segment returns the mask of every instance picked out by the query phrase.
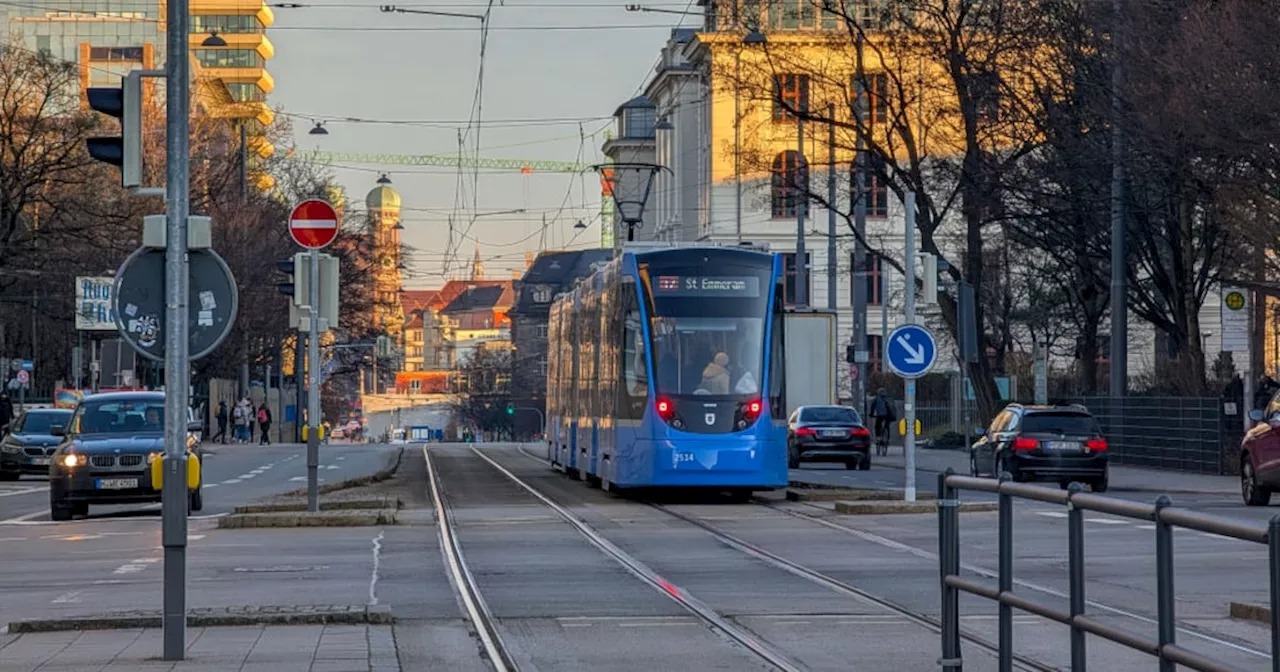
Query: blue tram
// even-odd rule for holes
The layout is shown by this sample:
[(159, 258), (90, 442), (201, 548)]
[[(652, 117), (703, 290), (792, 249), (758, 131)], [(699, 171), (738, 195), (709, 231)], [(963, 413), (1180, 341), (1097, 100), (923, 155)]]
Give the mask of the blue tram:
[(787, 486), (786, 417), (783, 384), (783, 302), (780, 255), (732, 247), (688, 247), (635, 251), (626, 250), (556, 300), (551, 309), (548, 330), (547, 457), (556, 468), (608, 489), (645, 488), (703, 488), (742, 495)]

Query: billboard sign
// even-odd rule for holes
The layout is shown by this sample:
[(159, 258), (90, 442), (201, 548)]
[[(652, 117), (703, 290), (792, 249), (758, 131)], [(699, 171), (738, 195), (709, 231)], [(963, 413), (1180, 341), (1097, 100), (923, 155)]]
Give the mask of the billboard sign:
[(116, 331), (112, 298), (115, 278), (108, 276), (106, 277), (77, 277), (75, 281), (75, 320), (77, 330), (104, 331)]

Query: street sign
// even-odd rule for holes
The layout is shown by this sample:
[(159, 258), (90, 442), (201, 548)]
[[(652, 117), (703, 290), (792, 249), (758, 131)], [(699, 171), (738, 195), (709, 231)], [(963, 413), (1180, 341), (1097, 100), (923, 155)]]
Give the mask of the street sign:
[(338, 217), (335, 208), (324, 200), (312, 199), (298, 204), (292, 211), (289, 221), (289, 229), (291, 237), (301, 246), (308, 249), (318, 249), (326, 247), (336, 238), (338, 230)]
[(931, 332), (923, 326), (909, 324), (898, 327), (890, 333), (888, 342), (885, 347), (887, 363), (893, 371), (903, 378), (913, 379), (925, 375), (934, 365), (937, 354), (936, 342)]
[(29, 383), (30, 378), (30, 374), (25, 370), (17, 371), (16, 378), (19, 384), (25, 385)]
[(1249, 349), (1249, 311), (1246, 309), (1248, 302), (1245, 290), (1238, 287), (1223, 285), (1221, 289), (1220, 326), (1221, 332), (1221, 351), (1247, 353)]
[[(165, 249), (139, 248), (127, 258), (116, 274), (116, 282), (113, 293), (114, 315), (119, 333), (140, 354), (152, 360), (163, 361), (165, 353)], [(195, 360), (207, 355), (217, 347), (232, 329), (238, 309), (238, 291), (231, 271), (217, 253), (209, 249), (188, 250), (188, 332), (190, 359)]]

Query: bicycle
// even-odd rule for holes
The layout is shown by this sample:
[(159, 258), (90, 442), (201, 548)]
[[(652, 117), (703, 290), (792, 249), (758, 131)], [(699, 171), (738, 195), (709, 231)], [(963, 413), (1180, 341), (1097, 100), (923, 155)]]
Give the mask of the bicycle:
[(885, 420), (877, 420), (875, 447), (877, 456), (887, 456), (889, 440), (889, 421)]

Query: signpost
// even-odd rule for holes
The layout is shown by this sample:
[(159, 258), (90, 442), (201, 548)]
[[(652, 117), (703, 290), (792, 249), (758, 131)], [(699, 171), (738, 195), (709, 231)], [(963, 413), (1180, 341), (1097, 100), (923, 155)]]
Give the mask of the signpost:
[(904, 436), (905, 474), (904, 501), (912, 502), (916, 501), (915, 444), (915, 380), (929, 372), (936, 360), (937, 354), (936, 340), (930, 331), (923, 326), (915, 324), (915, 297), (916, 285), (915, 262), (915, 217), (916, 201), (914, 192), (907, 192), (905, 200), (906, 214), (905, 239), (905, 272), (906, 280), (904, 324), (890, 333), (885, 344), (885, 359), (890, 368), (905, 380), (904, 412), (907, 430)]
[(319, 250), (333, 242), (338, 233), (339, 219), (336, 210), (327, 201), (312, 199), (300, 203), (294, 207), (289, 219), (289, 231), (296, 243), (310, 251), (309, 278), (309, 307), (310, 325), (308, 343), (308, 369), (309, 386), (307, 417), (307, 490), (308, 512), (318, 512), (318, 480), (320, 393), (319, 340), (320, 269)]

